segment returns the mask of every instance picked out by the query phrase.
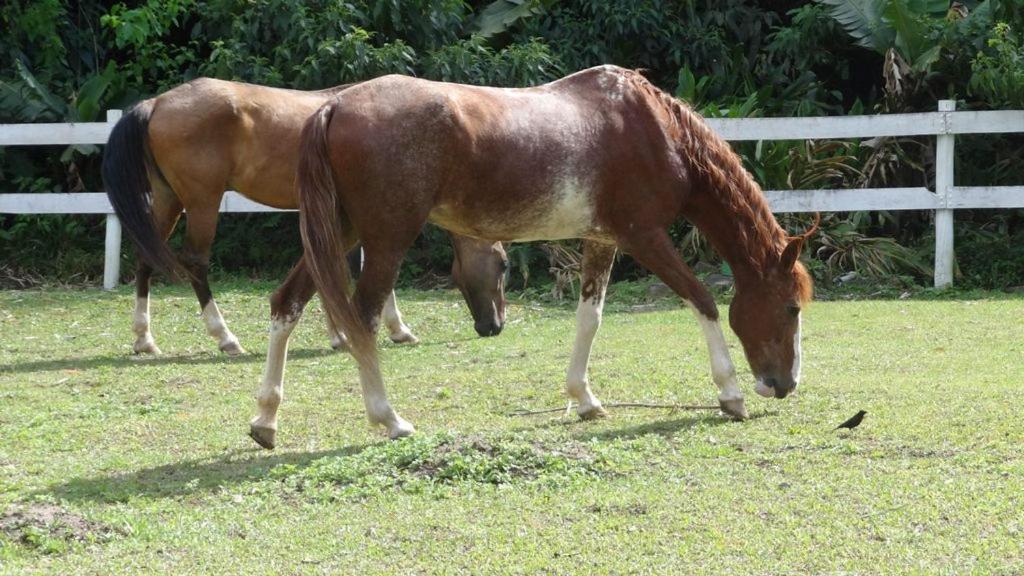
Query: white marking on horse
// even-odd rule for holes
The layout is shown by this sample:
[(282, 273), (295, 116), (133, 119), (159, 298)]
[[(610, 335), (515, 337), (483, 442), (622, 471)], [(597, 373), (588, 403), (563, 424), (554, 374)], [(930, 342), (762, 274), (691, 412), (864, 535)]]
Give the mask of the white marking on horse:
[(621, 101), (624, 97), (625, 81), (624, 77), (621, 73), (621, 70), (613, 66), (607, 65), (601, 67), (601, 72), (597, 77), (598, 84), (605, 92), (605, 96), (613, 101)]
[(594, 226), (594, 210), (593, 199), (589, 185), (582, 177), (567, 174), (557, 179), (553, 187), (553, 193), (550, 201), (540, 209), (539, 214), (528, 216), (535, 223), (523, 229), (516, 241), (551, 240), (584, 237)]
[(743, 398), (743, 394), (738, 385), (735, 369), (728, 350), (720, 324), (717, 320), (706, 317), (695, 308), (692, 309), (704, 333), (707, 343), (710, 356), (711, 369), (714, 382), (719, 389), (719, 401), (739, 400)]
[(592, 392), (589, 383), (587, 372), (588, 365), (593, 343), (602, 321), (606, 284), (601, 287), (599, 293), (585, 299), (582, 295), (578, 304), (576, 315), (576, 323), (577, 331), (571, 359), (567, 374), (566, 388), (568, 395), (578, 402), (577, 413), (583, 416), (597, 410), (602, 410), (601, 403)]
[(217, 306), (215, 301), (211, 299), (203, 309), (201, 314), (208, 333), (212, 337), (217, 340), (220, 350), (224, 351), (230, 354), (238, 354), (244, 352), (235, 336), (228, 328)]
[(398, 308), (394, 291), (392, 291), (385, 302), (382, 313), (384, 322), (389, 331), (389, 337), (393, 342), (400, 343), (416, 343), (418, 340), (405, 323)]
[(802, 342), (801, 338), (802, 328), (802, 317), (801, 313), (798, 313), (797, 318), (797, 328), (794, 337), (793, 345), (794, 347), (794, 357), (791, 372), (794, 384), (794, 387), (799, 384), (801, 375), (802, 351)]
[(134, 352), (139, 354), (144, 353), (158, 353), (160, 352), (156, 345), (150, 330), (150, 307), (148, 297), (137, 297), (135, 310), (133, 316), (133, 331), (136, 336), (136, 340), (133, 347)]
[(277, 409), (283, 399), (283, 381), (287, 357), (288, 342), (291, 333), (297, 323), (299, 316), (290, 315), (283, 317), (274, 317), (271, 323), (267, 357), (261, 385), (257, 397), (259, 415), (251, 421), (252, 425), (273, 430), (277, 430)]
[(395, 412), (387, 399), (378, 361), (375, 356), (371, 361), (359, 361), (359, 373), (364, 402), (368, 417), (371, 423), (385, 426), (389, 438), (393, 439), (412, 435), (415, 431), (414, 427)]

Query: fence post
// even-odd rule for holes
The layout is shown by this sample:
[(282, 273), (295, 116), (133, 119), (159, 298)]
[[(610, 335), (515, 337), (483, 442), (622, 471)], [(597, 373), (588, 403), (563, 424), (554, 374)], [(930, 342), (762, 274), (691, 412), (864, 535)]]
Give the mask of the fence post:
[(103, 286), (105, 290), (112, 290), (116, 288), (119, 279), (121, 236), (121, 225), (116, 215), (112, 214), (106, 214), (106, 228), (105, 251), (104, 274)]
[[(937, 136), (935, 165), (936, 169), (935, 192), (938, 198), (940, 208), (935, 212), (935, 244), (934, 285), (938, 288), (950, 285), (953, 281), (954, 259), (954, 227), (953, 210), (949, 208), (952, 189), (954, 185), (954, 135), (949, 132), (951, 125), (949, 114), (943, 114), (943, 133)], [(938, 112), (951, 112), (955, 110), (955, 100), (941, 100), (938, 104)]]
[[(112, 291), (118, 284), (120, 268), (121, 226), (115, 214), (107, 214), (105, 228), (105, 253), (103, 289)], [(106, 116), (107, 123), (112, 124), (116, 123), (122, 116), (122, 110), (108, 110)]]

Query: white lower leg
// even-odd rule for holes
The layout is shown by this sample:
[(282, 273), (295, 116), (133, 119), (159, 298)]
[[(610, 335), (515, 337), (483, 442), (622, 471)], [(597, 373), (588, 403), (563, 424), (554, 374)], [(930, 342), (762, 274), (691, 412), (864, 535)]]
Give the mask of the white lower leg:
[(286, 366), (289, 337), (298, 320), (297, 317), (272, 318), (267, 357), (260, 388), (258, 392), (257, 399), (259, 413), (250, 423), (255, 428), (261, 428), (270, 431), (270, 441), (273, 442), (273, 433), (277, 428), (277, 410), (283, 398), (283, 380)]
[(718, 397), (721, 403), (732, 402), (742, 406), (743, 394), (738, 385), (736, 374), (720, 324), (717, 319), (711, 319), (694, 309), (695, 315), (704, 333), (707, 343), (710, 356), (712, 376), (715, 383), (719, 390)]
[(385, 303), (382, 313), (384, 322), (389, 331), (389, 336), (392, 341), (396, 343), (415, 343), (419, 341), (403, 321), (398, 307), (394, 292), (392, 291)]
[(582, 417), (603, 415), (604, 411), (599, 400), (594, 395), (591, 390), (587, 373), (587, 369), (594, 339), (601, 323), (604, 300), (604, 290), (599, 294), (586, 299), (581, 296), (578, 306), (576, 316), (577, 331), (571, 360), (567, 373), (566, 390), (569, 396), (578, 402), (577, 413)]
[(394, 439), (411, 435), (415, 431), (413, 426), (398, 415), (393, 409), (387, 399), (382, 377), (376, 358), (366, 362), (360, 362), (359, 371), (364, 402), (368, 417), (371, 423), (384, 425), (390, 438)]
[(241, 354), (245, 352), (234, 335), (228, 328), (217, 306), (215, 301), (211, 299), (202, 310), (202, 317), (208, 333), (212, 337), (218, 341), (219, 349), (231, 355)]
[(136, 336), (136, 340), (132, 348), (136, 354), (148, 353), (159, 354), (160, 352), (150, 331), (150, 318), (149, 301), (148, 297), (137, 297), (136, 306), (133, 317), (133, 331)]

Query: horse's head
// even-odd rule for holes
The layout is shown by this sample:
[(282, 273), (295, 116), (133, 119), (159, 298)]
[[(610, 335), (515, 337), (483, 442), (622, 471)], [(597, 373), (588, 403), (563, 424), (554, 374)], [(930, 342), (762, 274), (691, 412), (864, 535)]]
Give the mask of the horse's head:
[(453, 280), (465, 298), (475, 322), (474, 327), (480, 336), (495, 336), (501, 332), (505, 319), (504, 279), (508, 264), (507, 256), (500, 242), (489, 242), (452, 234), (455, 254), (452, 270)]
[(801, 366), (801, 308), (811, 298), (812, 284), (810, 276), (798, 258), (807, 235), (790, 238), (785, 248), (760, 279), (743, 283), (737, 277), (737, 290), (730, 308), (730, 325), (741, 341), (747, 358), (757, 382), (755, 392), (766, 397), (783, 398), (795, 389), (799, 383)]

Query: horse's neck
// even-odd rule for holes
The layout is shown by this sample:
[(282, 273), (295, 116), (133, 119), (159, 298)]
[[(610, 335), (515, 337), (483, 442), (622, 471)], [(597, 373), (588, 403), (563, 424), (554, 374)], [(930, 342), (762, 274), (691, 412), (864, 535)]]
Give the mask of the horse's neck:
[(694, 189), (690, 199), (691, 208), (684, 212), (684, 216), (699, 229), (715, 250), (729, 265), (738, 281), (761, 277), (771, 266), (780, 253), (785, 235), (769, 211), (745, 198), (733, 198), (730, 191), (718, 191), (708, 187), (702, 186)]

